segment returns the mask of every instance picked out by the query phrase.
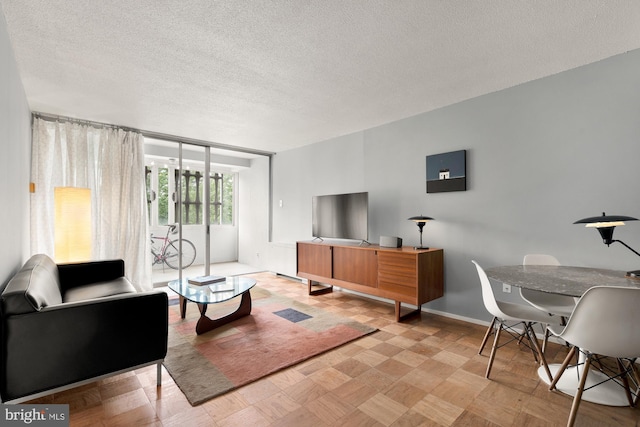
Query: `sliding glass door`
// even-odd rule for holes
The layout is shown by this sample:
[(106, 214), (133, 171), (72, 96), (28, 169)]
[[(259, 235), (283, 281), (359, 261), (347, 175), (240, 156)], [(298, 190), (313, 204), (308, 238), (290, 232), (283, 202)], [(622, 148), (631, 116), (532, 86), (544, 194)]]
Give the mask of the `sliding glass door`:
[(211, 267), (212, 263), (237, 260), (236, 190), (237, 174), (214, 156), (212, 162), (211, 147), (174, 142), (147, 140), (145, 144), (149, 216), (149, 221), (152, 238), (153, 275), (155, 286), (163, 286), (169, 280), (215, 274)]
[(207, 215), (208, 197), (206, 176), (208, 171), (207, 153), (209, 149), (205, 147), (179, 143), (179, 168), (175, 170), (175, 191), (176, 195), (173, 208), (177, 216), (179, 249), (181, 254), (181, 272), (184, 277), (204, 276), (209, 269), (210, 260), (208, 256), (209, 250), (209, 239), (207, 239), (208, 219)]
[(203, 275), (207, 259), (204, 255), (206, 239), (203, 237), (205, 228), (203, 210), (205, 193), (202, 189), (205, 148), (194, 146), (185, 147), (186, 144), (146, 139), (145, 144), (147, 202), (151, 235), (152, 274), (154, 286), (164, 286), (168, 281), (186, 277)]

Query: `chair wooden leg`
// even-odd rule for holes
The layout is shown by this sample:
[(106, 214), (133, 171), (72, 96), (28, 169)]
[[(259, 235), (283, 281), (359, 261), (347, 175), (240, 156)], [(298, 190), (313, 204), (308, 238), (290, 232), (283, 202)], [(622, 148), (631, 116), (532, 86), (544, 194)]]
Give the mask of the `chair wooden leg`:
[(633, 399), (630, 391), (630, 387), (628, 379), (628, 373), (629, 369), (624, 366), (621, 360), (617, 358), (616, 360), (621, 377), (629, 404), (630, 408), (634, 406), (634, 399)]
[(544, 325), (543, 338), (542, 348), (541, 349), (541, 350), (543, 354), (546, 350), (546, 347), (548, 342), (549, 332), (548, 325)]
[(576, 347), (572, 346), (569, 351), (562, 364), (556, 374), (556, 376), (552, 381), (549, 387), (549, 390), (554, 390), (557, 383), (566, 370), (573, 357), (576, 352)]
[(588, 354), (585, 362), (584, 367), (578, 388), (572, 404), (570, 415), (568, 420), (567, 427), (571, 427), (574, 425), (577, 414), (578, 408), (580, 404), (582, 395), (591, 363), (591, 359), (592, 355)]
[[(531, 338), (536, 350), (539, 354), (540, 358), (540, 363), (544, 368), (550, 381), (553, 379), (549, 368), (544, 355), (544, 351), (541, 349), (539, 345), (534, 331), (532, 326), (530, 326), (530, 333), (532, 336)], [(543, 341), (543, 348), (544, 346), (544, 339)], [(546, 327), (545, 329), (545, 334), (546, 332)]]
[(538, 358), (539, 348), (534, 344), (533, 340), (536, 340), (537, 344), (537, 339), (531, 325), (531, 323), (523, 322), (524, 328), (521, 338), (526, 337), (529, 342), (529, 347), (533, 355), (536, 362), (540, 363)]
[(498, 326), (496, 331), (494, 332), (495, 336), (494, 341), (489, 360), (485, 377), (489, 378), (490, 373), (497, 349), (498, 347), (500, 335), (501, 332), (503, 327), (502, 322), (498, 321)]
[(636, 359), (633, 359), (629, 361), (631, 369), (632, 372), (634, 377), (636, 386), (635, 395), (634, 406), (637, 406), (639, 402), (640, 398), (640, 387), (638, 387), (638, 384), (640, 384), (640, 375), (636, 367), (635, 360)]
[(496, 321), (496, 317), (493, 317), (492, 321), (487, 330), (484, 336), (483, 340), (479, 349), (478, 354), (482, 354), (482, 352), (488, 340), (488, 339), (492, 332)]

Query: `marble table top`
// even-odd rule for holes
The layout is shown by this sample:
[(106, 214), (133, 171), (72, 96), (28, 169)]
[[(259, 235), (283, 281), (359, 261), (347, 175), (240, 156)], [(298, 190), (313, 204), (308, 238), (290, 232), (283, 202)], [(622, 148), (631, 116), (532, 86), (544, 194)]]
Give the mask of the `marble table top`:
[(632, 287), (640, 288), (640, 279), (627, 277), (625, 272), (621, 271), (583, 267), (534, 265), (513, 265), (496, 267), (485, 269), (487, 276), (491, 279), (518, 287), (558, 294), (579, 297), (590, 288), (594, 286), (609, 286)]

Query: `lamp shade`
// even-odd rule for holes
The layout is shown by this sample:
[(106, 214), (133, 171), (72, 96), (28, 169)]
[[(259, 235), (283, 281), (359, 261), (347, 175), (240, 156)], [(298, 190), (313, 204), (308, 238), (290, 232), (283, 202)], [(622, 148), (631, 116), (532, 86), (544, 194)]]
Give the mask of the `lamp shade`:
[(422, 222), (423, 223), (432, 220), (434, 220), (434, 218), (429, 217), (421, 215), (419, 216), (414, 216), (408, 219), (410, 220), (418, 223)]
[(632, 221), (637, 220), (637, 218), (619, 215), (607, 215), (603, 212), (602, 216), (591, 217), (582, 219), (573, 223), (576, 224), (585, 224), (586, 227), (592, 227), (597, 229), (601, 236), (604, 244), (609, 245), (614, 242), (613, 237), (613, 233), (616, 226), (621, 226), (625, 224), (625, 221)]
[(54, 222), (55, 250), (55, 259), (57, 263), (89, 261), (92, 255), (91, 196), (90, 189), (73, 187), (55, 187), (54, 192), (55, 215)]
[(597, 228), (604, 227), (612, 227), (624, 225), (624, 221), (633, 221), (638, 219), (633, 217), (618, 215), (607, 215), (603, 212), (602, 216), (598, 216), (586, 218), (574, 222), (574, 224), (586, 224), (586, 227), (593, 227)]

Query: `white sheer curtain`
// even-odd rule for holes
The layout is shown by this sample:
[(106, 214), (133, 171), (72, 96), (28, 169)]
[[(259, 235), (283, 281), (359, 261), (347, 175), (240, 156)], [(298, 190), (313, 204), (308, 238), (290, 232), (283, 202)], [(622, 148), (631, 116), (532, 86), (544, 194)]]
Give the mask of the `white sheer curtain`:
[(98, 260), (119, 258), (125, 261), (126, 275), (139, 291), (152, 289), (144, 165), (144, 153), (143, 138), (141, 134), (114, 128), (100, 128), (78, 123), (48, 121), (35, 117), (33, 125), (31, 176), (36, 188), (31, 200), (31, 253), (44, 253), (54, 257), (54, 203), (53, 192), (55, 187), (68, 186), (91, 188), (92, 198), (93, 246), (93, 259)]

